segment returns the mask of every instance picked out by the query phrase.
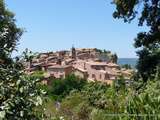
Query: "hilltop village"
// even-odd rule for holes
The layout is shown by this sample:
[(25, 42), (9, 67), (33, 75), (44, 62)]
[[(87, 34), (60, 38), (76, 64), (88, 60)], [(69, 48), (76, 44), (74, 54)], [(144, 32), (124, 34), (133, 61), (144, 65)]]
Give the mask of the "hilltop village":
[(68, 75), (70, 74), (74, 74), (89, 81), (100, 81), (105, 83), (110, 84), (119, 77), (123, 76), (125, 80), (129, 80), (131, 78), (133, 70), (122, 69), (117, 63), (117, 56), (112, 54), (110, 51), (104, 51), (94, 48), (89, 48), (77, 49), (73, 47), (72, 46), (71, 50), (66, 50), (54, 52), (45, 53), (41, 53), (30, 62), (26, 62), (25, 64), (26, 70), (27, 73), (32, 74), (34, 71), (41, 70), (45, 72), (45, 79), (43, 80), (44, 84), (49, 84), (49, 82), (50, 82), (48, 78), (52, 77), (53, 78), (64, 78)]

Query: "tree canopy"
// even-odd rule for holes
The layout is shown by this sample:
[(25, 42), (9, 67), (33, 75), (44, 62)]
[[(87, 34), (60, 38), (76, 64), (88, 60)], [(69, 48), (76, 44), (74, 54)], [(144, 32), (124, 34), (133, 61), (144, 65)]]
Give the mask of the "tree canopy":
[(112, 2), (116, 5), (116, 9), (112, 16), (115, 18), (120, 18), (124, 19), (124, 22), (129, 22), (129, 23), (134, 19), (136, 18), (136, 15), (140, 15), (139, 19), (138, 17), (139, 26), (143, 26), (144, 24), (149, 27), (149, 31), (143, 31), (137, 34), (137, 38), (136, 36), (135, 41), (134, 47), (139, 48), (137, 52), (137, 54), (139, 57), (139, 61), (137, 65), (138, 72), (139, 76), (143, 78), (144, 81), (147, 81), (148, 78), (152, 76), (152, 74), (156, 73), (156, 67), (159, 66), (160, 62), (160, 1), (158, 0), (115, 0)]
[(36, 88), (37, 80), (38, 79), (33, 79), (29, 76), (24, 73), (22, 65), (18, 58), (14, 60), (11, 56), (12, 52), (17, 49), (16, 48), (17, 44), (23, 32), (22, 29), (17, 27), (15, 17), (14, 19), (14, 14), (11, 12), (6, 8), (3, 0), (0, 0), (0, 119), (3, 120), (12, 120), (20, 120), (24, 119), (26, 120), (35, 119), (39, 119), (42, 117), (40, 113), (36, 114), (35, 107), (42, 104), (41, 93), (44, 92)]
[(7, 62), (7, 58), (11, 55), (12, 51), (16, 49), (16, 46), (19, 39), (22, 34), (22, 29), (18, 28), (15, 23), (14, 14), (7, 9), (6, 10), (5, 5), (3, 1), (4, 0), (0, 0), (0, 57), (1, 61)]

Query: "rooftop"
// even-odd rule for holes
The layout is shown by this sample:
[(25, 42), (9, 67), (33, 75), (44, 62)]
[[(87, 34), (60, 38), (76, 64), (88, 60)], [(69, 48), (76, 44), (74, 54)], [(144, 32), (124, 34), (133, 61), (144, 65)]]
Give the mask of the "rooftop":
[(103, 66), (107, 66), (107, 63), (103, 62), (96, 62), (90, 61), (92, 62), (85, 62), (90, 65)]
[(78, 70), (82, 72), (87, 72), (87, 70), (80, 68), (76, 68), (76, 70)]
[(119, 67), (120, 66), (114, 63), (110, 63), (112, 62), (108, 63), (107, 62), (107, 66), (115, 67)]
[(70, 65), (53, 65), (55, 66), (51, 66), (47, 68), (53, 68), (62, 69), (70, 67), (73, 67)]

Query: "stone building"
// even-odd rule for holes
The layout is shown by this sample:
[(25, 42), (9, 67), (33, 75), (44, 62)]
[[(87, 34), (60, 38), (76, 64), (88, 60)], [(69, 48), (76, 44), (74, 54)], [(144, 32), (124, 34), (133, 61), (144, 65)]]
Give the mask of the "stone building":
[(47, 71), (50, 75), (51, 76), (57, 78), (64, 78), (72, 72), (72, 70), (73, 70), (71, 65), (54, 65), (56, 66), (52, 66), (48, 67)]

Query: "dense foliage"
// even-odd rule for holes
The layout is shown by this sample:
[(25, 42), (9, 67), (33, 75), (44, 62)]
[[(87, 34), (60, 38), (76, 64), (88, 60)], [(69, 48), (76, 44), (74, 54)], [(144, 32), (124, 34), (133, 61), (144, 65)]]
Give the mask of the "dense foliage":
[[(143, 26), (143, 25), (145, 22), (147, 27), (148, 25), (149, 31), (147, 32), (142, 32), (138, 33), (136, 38), (135, 39), (135, 47), (140, 49), (139, 50), (137, 53), (138, 57), (139, 55), (139, 60), (137, 66), (138, 71), (138, 75), (143, 78), (144, 81), (146, 81), (153, 76), (151, 75), (154, 74), (156, 70), (156, 67), (159, 66), (160, 62), (160, 1), (158, 0), (114, 0), (113, 2), (116, 6), (116, 10), (113, 14), (114, 18), (120, 18), (124, 19), (125, 22), (131, 22), (136, 16), (139, 12), (140, 18), (138, 19), (139, 23), (139, 26)], [(143, 9), (138, 9), (138, 7), (141, 8)]]
[(128, 69), (132, 69), (132, 66), (129, 64), (125, 64), (120, 66), (123, 68)]
[(117, 63), (118, 59), (118, 57), (116, 53), (112, 54), (111, 51), (108, 51), (104, 49), (104, 50), (99, 49), (95, 48), (96, 51), (100, 53), (99, 58), (103, 61), (107, 61), (105, 60), (115, 63)]
[(86, 80), (79, 78), (73, 75), (70, 75), (65, 78), (63, 79), (53, 79), (51, 78), (52, 81), (50, 85), (47, 89), (48, 93), (49, 94), (55, 97), (56, 100), (60, 100), (69, 94), (71, 90), (75, 89), (77, 90), (81, 90), (84, 85), (86, 84)]
[[(134, 84), (137, 85), (137, 83), (131, 84), (130, 85), (126, 84), (124, 80), (120, 79), (116, 80), (112, 86), (97, 82), (90, 82), (92, 83), (85, 82), (85, 84), (81, 84), (80, 82), (75, 83), (77, 84), (76, 86), (82, 85), (80, 90), (75, 87), (71, 85), (66, 85), (66, 84), (70, 84), (70, 82), (66, 82), (71, 78), (68, 78), (56, 84), (56, 86), (59, 86), (57, 90), (61, 92), (52, 92), (52, 94), (48, 94), (52, 96), (57, 95), (59, 96), (64, 95), (64, 91), (60, 91), (64, 86), (64, 82), (65, 86), (69, 86), (73, 88), (69, 90), (65, 96), (61, 97), (61, 100), (58, 107), (57, 106), (57, 99), (53, 98), (44, 105), (47, 106), (48, 112), (54, 120), (64, 119), (65, 120), (72, 120), (70, 119), (79, 120), (131, 120), (144, 119), (148, 120), (153, 119), (160, 119), (159, 112), (160, 112), (159, 108), (160, 96), (159, 84), (160, 86), (159, 77), (160, 73), (157, 73), (156, 78), (147, 82), (145, 87), (137, 92), (135, 88), (134, 89)], [(80, 78), (78, 78), (74, 77), (75, 80)]]
[(41, 94), (42, 90), (36, 89), (36, 85), (38, 81), (37, 79), (31, 79), (31, 77), (27, 75), (25, 75), (23, 70), (23, 66), (20, 62), (19, 58), (14, 58), (16, 59), (10, 58), (12, 53), (16, 48), (17, 43), (19, 39), (22, 34), (22, 30), (16, 26), (14, 16), (14, 14), (7, 9), (6, 8), (3, 0), (0, 0), (0, 119), (9, 120), (22, 120), (39, 119), (43, 116), (38, 112), (36, 112), (35, 107), (42, 104)]

